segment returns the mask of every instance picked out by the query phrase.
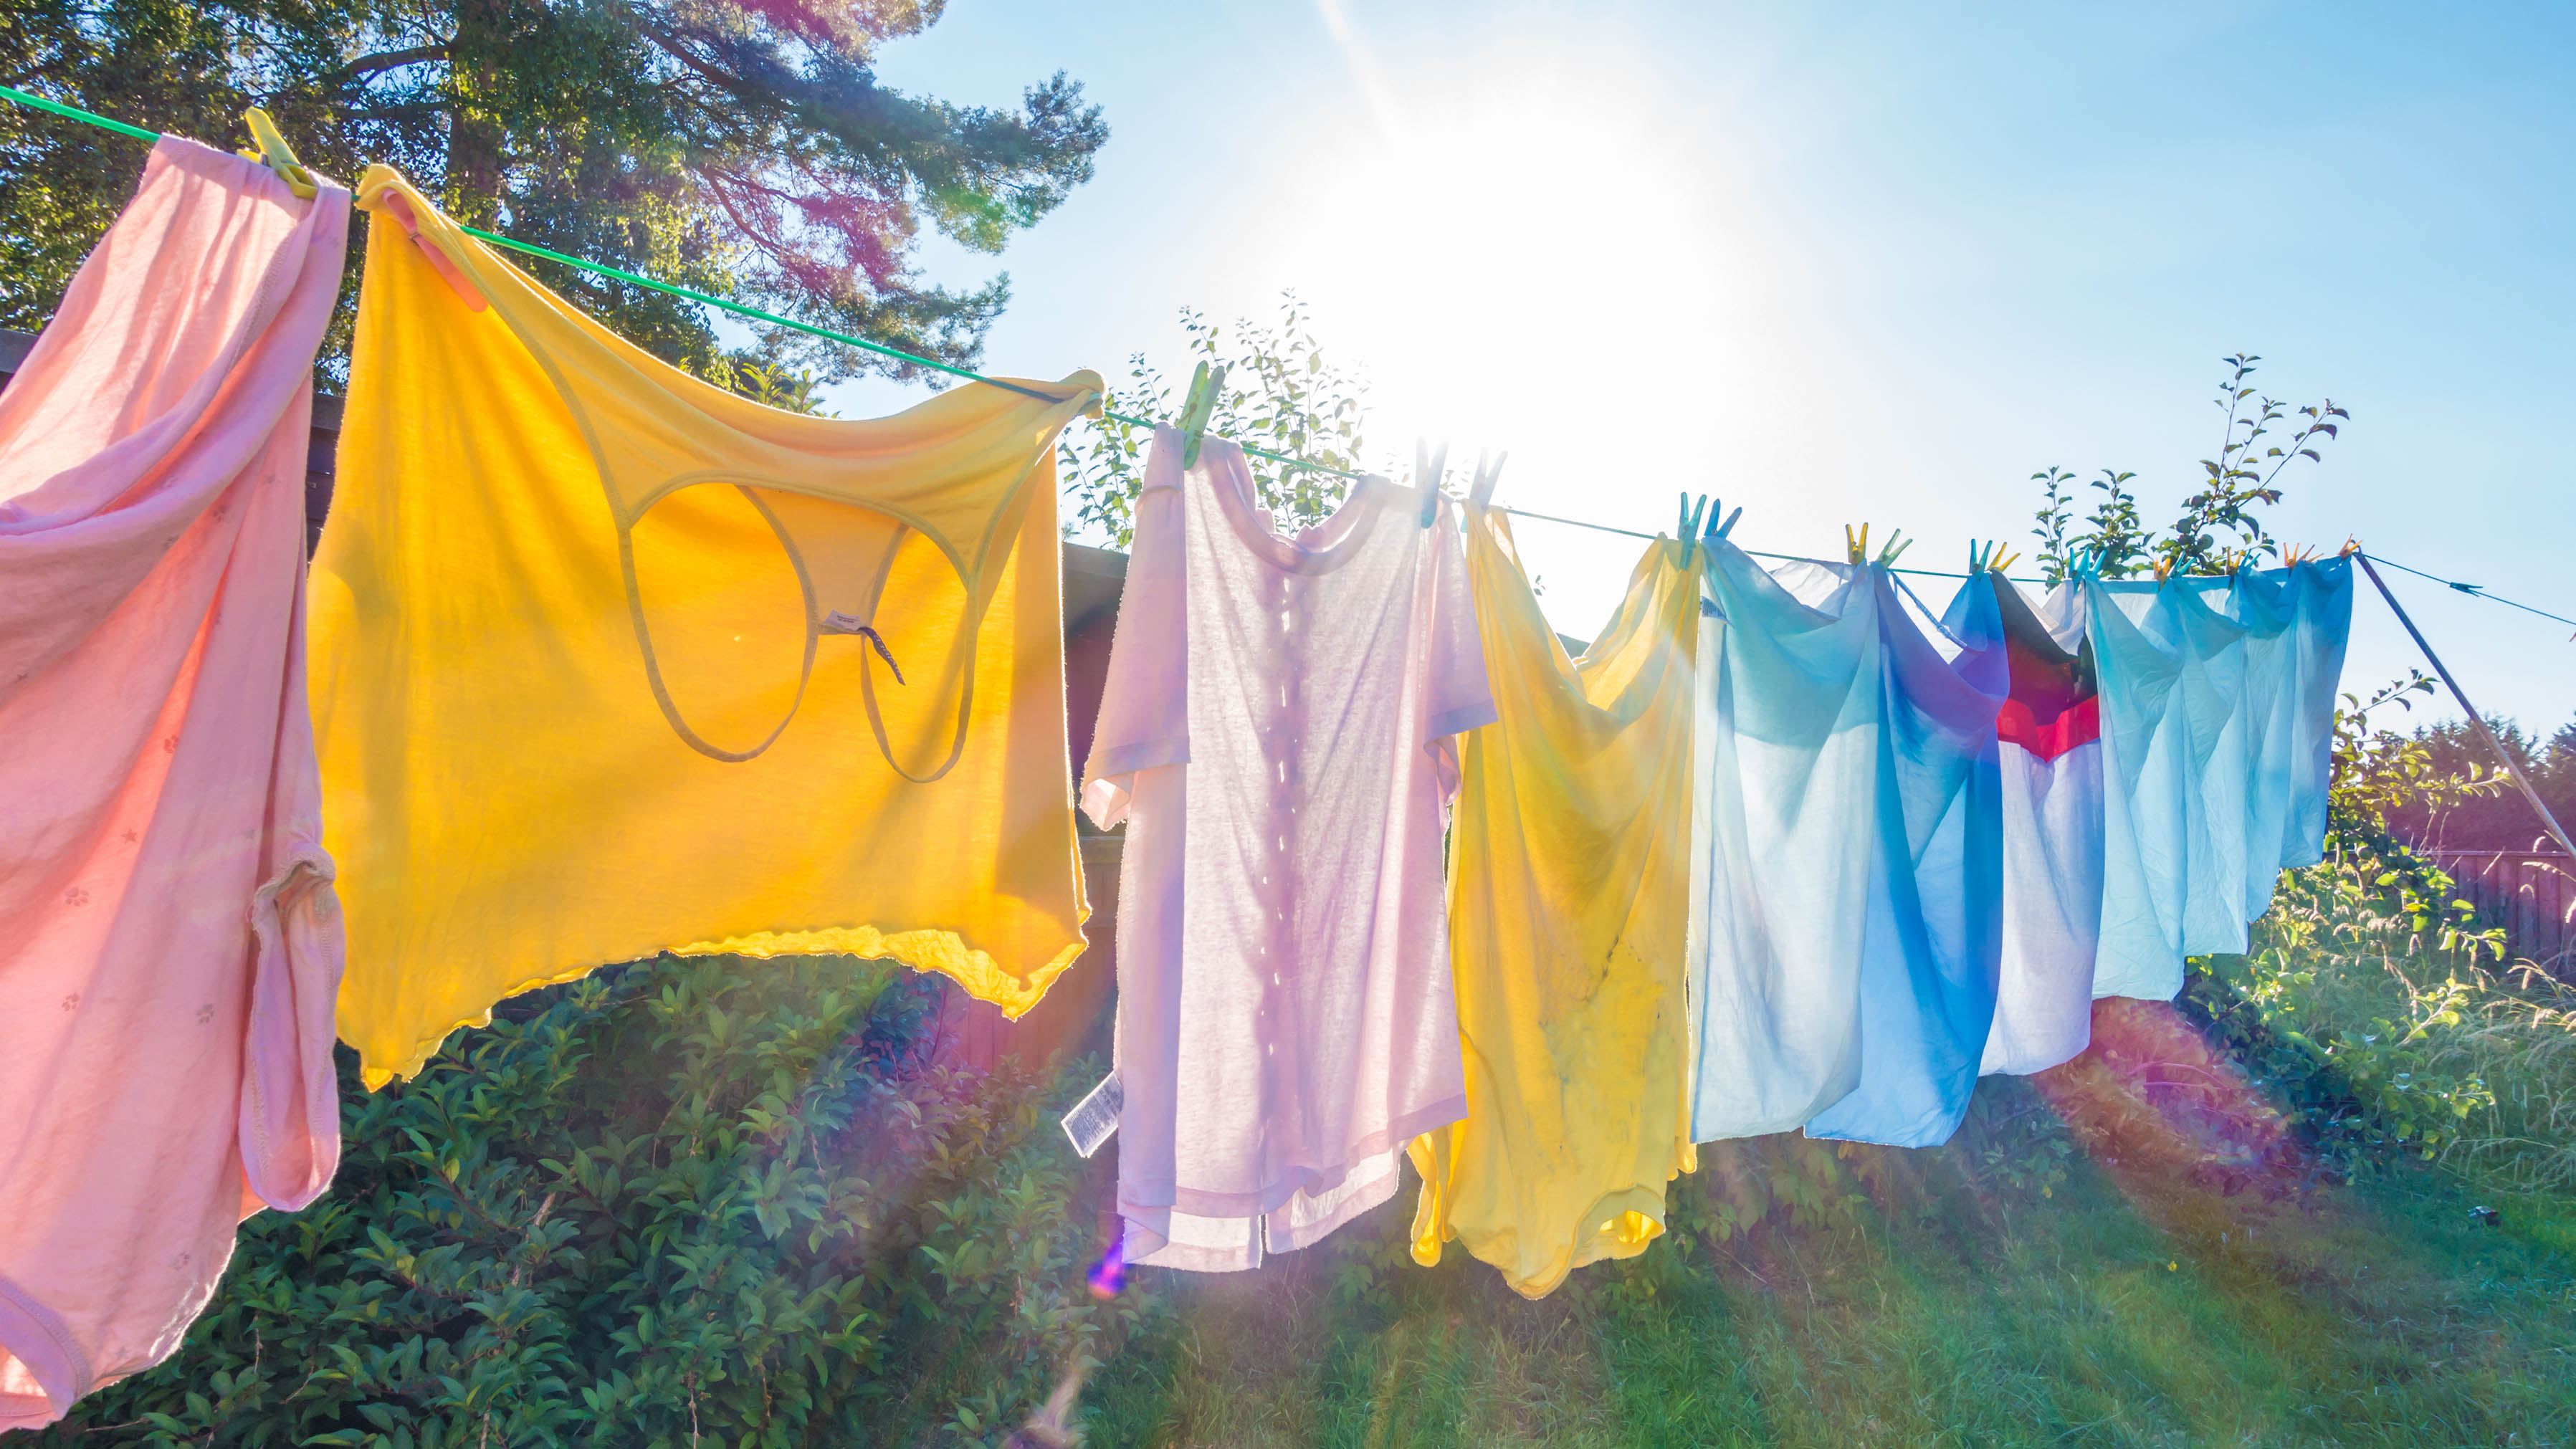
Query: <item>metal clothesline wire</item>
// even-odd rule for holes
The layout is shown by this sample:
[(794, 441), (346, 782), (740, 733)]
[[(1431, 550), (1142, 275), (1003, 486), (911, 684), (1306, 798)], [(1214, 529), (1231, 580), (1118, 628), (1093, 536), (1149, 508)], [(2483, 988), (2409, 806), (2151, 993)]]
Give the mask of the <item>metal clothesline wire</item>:
[[(486, 243), (594, 273), (934, 371), (1047, 401), (1057, 401), (1052, 395), (858, 337), (845, 334), (496, 233), (460, 224), (459, 229)], [(0, 97), (141, 141), (158, 142), (160, 134), (12, 87), (0, 86)], [(2576, 627), (2575, 620), (2485, 592), (2480, 586), (2452, 581), (2375, 554), (2370, 558), (2461, 592)], [(1663, 535), (1495, 504), (1497, 511), (1519, 517), (1647, 540)], [(1354, 480), (1373, 476), (1237, 443), (1245, 453), (1284, 465)], [(1155, 421), (1104, 409), (1103, 417), (1129, 426), (1152, 428)], [(1971, 575), (1936, 570), (1893, 568), (1892, 572), (1928, 577), (1965, 578)], [(1803, 561), (1805, 556), (1743, 550), (1753, 557)]]

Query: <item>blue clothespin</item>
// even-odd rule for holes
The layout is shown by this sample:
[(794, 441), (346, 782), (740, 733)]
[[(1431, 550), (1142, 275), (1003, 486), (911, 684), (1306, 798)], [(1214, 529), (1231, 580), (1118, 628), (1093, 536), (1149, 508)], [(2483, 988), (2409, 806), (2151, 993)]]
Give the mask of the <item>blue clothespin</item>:
[(1447, 444), (1445, 439), (1434, 452), (1425, 440), (1417, 439), (1416, 483), (1423, 490), (1419, 524), (1426, 529), (1433, 526), (1442, 494), (1441, 482), (1445, 475)]
[(1202, 360), (1195, 370), (1178, 426), (1184, 437), (1182, 460), (1184, 468), (1196, 466), (1204, 436), (1223, 386), (1226, 370), (1222, 365), (1213, 368)]
[(1685, 491), (1679, 495), (1679, 510), (1676, 536), (1682, 546), (1682, 565), (1687, 566), (1693, 559), (1702, 524), (1702, 519), (1707, 514), (1709, 499), (1703, 494), (1695, 504), (1691, 495)]
[(1705, 515), (1706, 525), (1702, 535), (1703, 541), (1725, 539), (1742, 514), (1743, 508), (1739, 506), (1726, 516), (1723, 523), (1719, 523), (1719, 515), (1723, 507), (1722, 501), (1713, 495), (1709, 499), (1709, 506)]

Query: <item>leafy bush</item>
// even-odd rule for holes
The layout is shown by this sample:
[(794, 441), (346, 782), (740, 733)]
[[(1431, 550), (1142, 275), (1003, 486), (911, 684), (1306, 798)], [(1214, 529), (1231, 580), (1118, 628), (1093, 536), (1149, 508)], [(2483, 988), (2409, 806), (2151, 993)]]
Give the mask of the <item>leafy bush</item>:
[(1134, 1310), (1092, 1303), (1079, 1279), (1096, 1233), (1044, 1091), (1009, 1068), (990, 1077), (944, 1065), (925, 1045), (940, 986), (883, 962), (663, 958), (514, 1002), (516, 1017), (467, 1035), (416, 1080), (367, 1095), (344, 1073), (345, 1160), (331, 1194), (303, 1213), (253, 1218), (217, 1297), (170, 1363), (94, 1395), (40, 1442), (380, 1446), (397, 1449), (548, 1443), (615, 1445), (989, 1444), (1115, 1349)]
[[(1273, 328), (1239, 319), (1231, 334), (1193, 309), (1181, 313), (1188, 355), (1227, 374), (1206, 431), (1251, 447), (1315, 464), (1316, 468), (1295, 467), (1255, 455), (1247, 458), (1258, 499), (1291, 532), (1327, 518), (1347, 494), (1348, 480), (1335, 472), (1361, 469), (1366, 384), (1354, 370), (1327, 361), (1294, 292), (1283, 294), (1279, 320)], [(1087, 530), (1122, 550), (1132, 544), (1134, 499), (1142, 491), (1148, 430), (1109, 416), (1086, 433), (1071, 429), (1059, 445), (1060, 476), (1071, 503), (1064, 528), (1068, 537)], [(1131, 359), (1129, 378), (1106, 402), (1107, 412), (1152, 419), (1177, 419), (1185, 401), (1139, 353)]]

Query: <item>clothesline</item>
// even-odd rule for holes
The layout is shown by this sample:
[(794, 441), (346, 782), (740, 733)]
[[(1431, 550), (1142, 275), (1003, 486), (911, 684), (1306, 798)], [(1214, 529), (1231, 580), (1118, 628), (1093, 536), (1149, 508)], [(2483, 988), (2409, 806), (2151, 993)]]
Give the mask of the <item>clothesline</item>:
[[(1053, 399), (1032, 389), (878, 343), (482, 229), (460, 224), (458, 229), (487, 243), (650, 289), (750, 319), (760, 321), (970, 381), (1045, 400)], [(136, 139), (157, 143), (161, 134), (12, 87), (0, 86), (0, 97)], [(2379, 555), (2370, 558), (2458, 591), (2576, 627), (2576, 620), (2485, 592), (2480, 586), (2445, 579)], [(1655, 539), (1659, 534), (1495, 504), (1498, 511), (1514, 516), (1641, 539)], [(1372, 476), (1239, 443), (1245, 453), (1279, 464), (1354, 480)], [(1102, 416), (1129, 426), (1153, 428), (1155, 421), (1105, 409)], [(1892, 572), (1926, 577), (1965, 578), (1971, 575), (1939, 570), (1893, 568)], [(1745, 549), (1753, 557), (1803, 561), (1807, 556)]]
[[(164, 137), (0, 409), (0, 457), (49, 480), (49, 515), (5, 542), (0, 634), (48, 641), (48, 661), (14, 696), (0, 797), (38, 801), (40, 835), (107, 841), (0, 908), (0, 974), (47, 1001), (0, 1067), (0, 1100), (76, 1100), (91, 1131), (49, 1135), (0, 1113), (0, 1221), (29, 1225), (0, 1244), (0, 1368), (18, 1424), (59, 1419), (107, 1365), (131, 1370), (182, 1336), (247, 1207), (303, 1208), (340, 1163), (337, 1037), (369, 1089), (418, 1073), (505, 999), (625, 960), (833, 955), (933, 970), (1015, 1020), (1076, 982), (1068, 1020), (1115, 992), (1118, 1236), (1090, 1282), (1108, 1294), (1125, 1264), (1219, 1272), (1311, 1246), (1420, 1178), (1411, 1255), (1429, 1267), (1452, 1237), (1534, 1298), (1581, 1265), (1645, 1251), (1700, 1143), (1774, 1134), (1924, 1148), (1950, 1140), (1985, 1075), (2047, 1071), (2087, 1048), (2097, 997), (2173, 1000), (2194, 956), (2244, 951), (2285, 870), (2321, 859), (2334, 783), (2329, 757), (2359, 561), (2038, 598), (1974, 577), (1937, 619), (1905, 580), (1854, 566), (1815, 602), (1736, 549), (1650, 546), (1601, 642), (1570, 661), (1500, 528), (1357, 527), (1287, 545), (1266, 527), (1240, 456), (1142, 496), (1114, 638), (1069, 682), (1054, 498), (1024, 491), (1092, 394), (964, 387), (885, 419), (786, 419), (637, 356), (464, 232), (390, 165), (353, 187), (427, 243), (366, 248), (336, 516), (309, 559), (302, 542), (312, 370), (344, 289), (351, 192), (278, 186), (302, 172), (255, 110), (265, 160)], [(1114, 941), (1090, 930), (1074, 807), (1124, 834)], [(223, 1172), (147, 1173), (182, 1152), (220, 1153)], [(903, 689), (875, 683), (894, 654), (930, 666)], [(1078, 793), (1066, 751), (1093, 701)], [(857, 624), (881, 647), (815, 646)]]

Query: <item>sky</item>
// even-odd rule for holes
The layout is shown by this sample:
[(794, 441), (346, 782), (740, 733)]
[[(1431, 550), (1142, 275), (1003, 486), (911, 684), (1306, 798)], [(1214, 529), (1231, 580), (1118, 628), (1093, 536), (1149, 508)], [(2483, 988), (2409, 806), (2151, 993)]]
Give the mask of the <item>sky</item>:
[[(1369, 378), (1371, 448), (1390, 468), (1428, 437), (1462, 458), (1508, 450), (1498, 502), (1645, 531), (1670, 528), (1683, 490), (1745, 509), (1735, 541), (1785, 553), (1838, 554), (1845, 523), (1916, 537), (1906, 565), (1960, 569), (1971, 538), (2028, 544), (2041, 467), (2130, 471), (2149, 520), (2167, 521), (2220, 443), (2222, 357), (2259, 353), (2253, 384), (2294, 407), (2329, 399), (2352, 414), (2319, 463), (2288, 468), (2270, 528), (2288, 541), (2336, 546), (2349, 535), (2385, 557), (2576, 617), (2565, 438), (2576, 316), (2576, 10), (2547, 6), (2168, 4), (2148, 7), (1210, 0), (1194, 5), (953, 0), (935, 28), (882, 51), (883, 81), (962, 104), (1006, 105), (1058, 67), (1083, 81), (1113, 131), (1094, 180), (997, 258), (926, 242), (923, 275), (965, 285), (1007, 270), (1015, 299), (988, 338), (987, 369), (1030, 378), (1182, 360), (1179, 309), (1266, 320), (1293, 288), (1325, 348)], [(2481, 708), (2547, 730), (2576, 717), (2576, 646), (2567, 627), (2391, 572), (2390, 584)], [(1641, 545), (1633, 539), (1523, 520), (1517, 534), (1557, 629), (1588, 638), (1611, 611)], [(2345, 687), (2387, 680), (2419, 657), (2364, 583)], [(918, 399), (921, 388), (861, 380), (831, 395), (842, 416), (880, 414)]]

